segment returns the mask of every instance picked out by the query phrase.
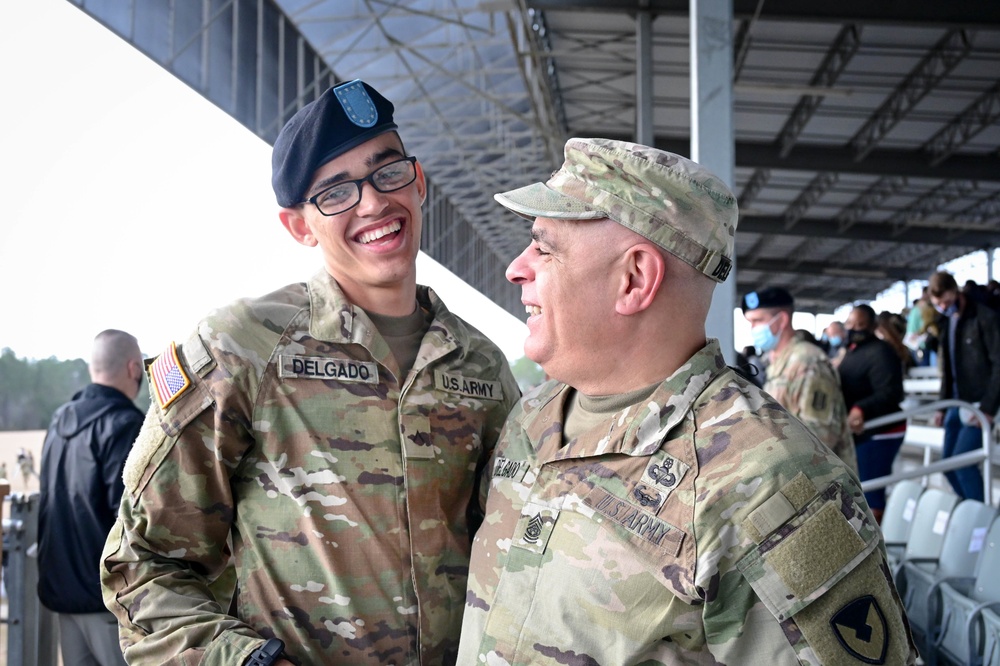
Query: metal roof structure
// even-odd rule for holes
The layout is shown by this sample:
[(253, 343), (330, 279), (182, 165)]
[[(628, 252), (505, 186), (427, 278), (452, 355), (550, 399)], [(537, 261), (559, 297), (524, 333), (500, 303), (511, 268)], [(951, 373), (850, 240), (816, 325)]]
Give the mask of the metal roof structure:
[[(518, 293), (503, 280), (503, 268), (527, 244), (527, 226), (494, 202), (491, 194), (546, 178), (561, 162), (563, 142), (572, 135), (633, 139), (637, 112), (637, 63), (641, 47), (651, 53), (654, 145), (689, 156), (690, 86), (689, 3), (676, 0), (113, 0), (69, 0), (109, 27), (269, 142), (293, 112), (336, 81), (363, 78), (393, 100), (406, 148), (421, 159), (433, 187), (422, 249), (506, 309), (521, 316)], [(784, 286), (796, 296), (798, 309), (828, 312), (847, 302), (870, 299), (899, 280), (925, 279), (939, 264), (973, 251), (1000, 247), (1000, 2), (887, 1), (733, 0), (732, 40), (735, 160), (734, 189), (741, 207), (735, 272), (738, 294), (766, 284)], [(639, 15), (651, 18), (648, 40), (636, 27)]]

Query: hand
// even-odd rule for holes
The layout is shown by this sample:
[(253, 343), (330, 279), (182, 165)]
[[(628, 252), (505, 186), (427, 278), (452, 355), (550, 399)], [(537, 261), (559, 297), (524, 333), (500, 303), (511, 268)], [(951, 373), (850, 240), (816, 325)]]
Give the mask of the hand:
[(859, 408), (855, 407), (850, 410), (848, 417), (848, 424), (852, 433), (857, 434), (861, 434), (864, 430), (864, 414)]
[(933, 425), (936, 427), (942, 427), (944, 421), (945, 411), (937, 411), (934, 416), (933, 421)]

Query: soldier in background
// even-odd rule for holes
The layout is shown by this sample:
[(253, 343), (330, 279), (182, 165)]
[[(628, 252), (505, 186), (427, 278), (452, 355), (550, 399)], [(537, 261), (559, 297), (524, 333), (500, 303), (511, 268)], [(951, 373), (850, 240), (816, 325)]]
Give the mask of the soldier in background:
[[(417, 157), (407, 156), (393, 120), (393, 104), (358, 79), (332, 88), (296, 113), (279, 134), (273, 150), (273, 183), (282, 224), (298, 243), (321, 249), (324, 267), (307, 282), (290, 285), (260, 298), (240, 300), (209, 315), (183, 344), (172, 344), (150, 367), (153, 403), (125, 471), (125, 498), (101, 562), (106, 605), (117, 615), (129, 664), (453, 664), (456, 658), (472, 535), (482, 517), (475, 512), (476, 478), (491, 454), (506, 415), (520, 394), (504, 355), (488, 338), (452, 314), (430, 288), (416, 285), (415, 262), (420, 244), (425, 178)], [(227, 571), (232, 555), (238, 579), (232, 603), (211, 588)]]
[(826, 354), (817, 344), (798, 337), (792, 323), (794, 300), (790, 293), (779, 287), (769, 287), (747, 293), (740, 304), (745, 317), (750, 324), (754, 345), (770, 356), (763, 389), (803, 423), (856, 473), (857, 463), (852, 436), (847, 423), (847, 412), (837, 373)]
[(854, 474), (798, 420), (726, 365), (717, 340), (706, 339), (705, 323), (714, 285), (727, 277), (733, 254), (737, 207), (731, 191), (704, 168), (681, 157), (636, 144), (598, 139), (569, 139), (562, 168), (546, 181), (495, 196), (502, 205), (533, 221), (531, 244), (508, 266), (507, 278), (521, 287), (529, 332), (524, 351), (554, 379), (527, 393), (510, 415), (490, 469), (486, 520), (475, 538), (459, 663), (549, 666), (557, 664), (772, 664), (915, 663), (915, 653), (901, 603), (888, 573), (880, 530), (868, 510)]

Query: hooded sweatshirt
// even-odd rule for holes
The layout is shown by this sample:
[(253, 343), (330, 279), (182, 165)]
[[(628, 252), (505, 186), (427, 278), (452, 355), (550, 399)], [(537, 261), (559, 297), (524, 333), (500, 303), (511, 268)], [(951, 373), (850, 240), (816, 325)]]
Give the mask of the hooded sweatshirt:
[(38, 532), (39, 599), (46, 608), (59, 613), (76, 613), (107, 612), (102, 599), (99, 571), (101, 553), (108, 534), (116, 519), (119, 503), (124, 489), (122, 477), (124, 463), (145, 417), (129, 398), (117, 389), (97, 384), (90, 384), (57, 410), (52, 419), (43, 447), (40, 478), (40, 506)]

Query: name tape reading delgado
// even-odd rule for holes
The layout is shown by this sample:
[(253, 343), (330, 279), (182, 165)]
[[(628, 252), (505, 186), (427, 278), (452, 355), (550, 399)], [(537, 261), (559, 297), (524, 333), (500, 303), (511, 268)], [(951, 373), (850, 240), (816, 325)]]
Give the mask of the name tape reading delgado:
[(313, 357), (290, 355), (279, 355), (279, 377), (286, 378), (321, 379), (374, 384), (378, 384), (378, 372), (376, 363), (358, 361), (347, 359), (336, 359), (325, 357)]

